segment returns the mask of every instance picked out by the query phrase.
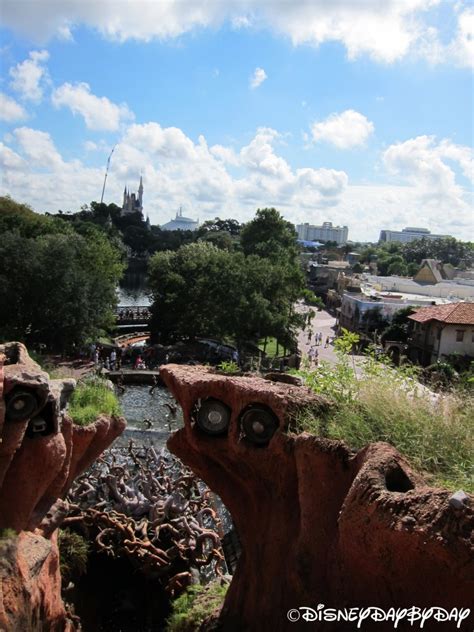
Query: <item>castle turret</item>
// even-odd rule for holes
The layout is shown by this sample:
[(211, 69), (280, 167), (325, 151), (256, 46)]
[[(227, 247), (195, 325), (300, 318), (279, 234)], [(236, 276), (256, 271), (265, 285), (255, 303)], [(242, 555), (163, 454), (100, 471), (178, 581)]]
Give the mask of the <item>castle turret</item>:
[(143, 207), (142, 201), (143, 195), (143, 186), (142, 175), (140, 178), (140, 182), (138, 190), (138, 198), (140, 209), (141, 211)]
[(140, 177), (140, 181), (138, 191), (138, 195), (127, 190), (126, 186), (124, 190), (122, 210), (122, 216), (131, 214), (136, 213), (140, 213), (142, 221), (143, 219), (143, 205), (142, 201), (143, 197), (143, 190), (144, 190), (142, 177)]

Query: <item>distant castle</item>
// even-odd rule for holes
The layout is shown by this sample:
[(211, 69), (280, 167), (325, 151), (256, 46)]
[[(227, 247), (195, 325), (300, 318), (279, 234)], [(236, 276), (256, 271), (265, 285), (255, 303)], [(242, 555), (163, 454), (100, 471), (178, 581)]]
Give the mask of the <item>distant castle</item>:
[(140, 213), (143, 220), (143, 186), (142, 177), (140, 177), (140, 181), (138, 191), (138, 196), (134, 193), (130, 193), (125, 186), (123, 197), (123, 202), (121, 215), (124, 216), (130, 215), (136, 213)]

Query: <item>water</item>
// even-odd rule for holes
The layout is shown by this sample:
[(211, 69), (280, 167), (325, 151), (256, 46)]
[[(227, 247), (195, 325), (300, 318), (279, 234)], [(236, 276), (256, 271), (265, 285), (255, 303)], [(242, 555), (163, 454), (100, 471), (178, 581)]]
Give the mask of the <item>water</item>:
[[(124, 393), (118, 395), (123, 414), (127, 421), (127, 427), (123, 434), (114, 442), (114, 447), (127, 447), (131, 438), (137, 446), (154, 447), (156, 451), (166, 448), (166, 442), (169, 436), (184, 425), (182, 410), (166, 387), (157, 387), (151, 395), (149, 386), (132, 385), (127, 387)], [(233, 527), (231, 518), (229, 513), (218, 496), (214, 494), (216, 506), (221, 518), (226, 533)], [(166, 404), (176, 407), (176, 413), (172, 412)], [(148, 429), (148, 424), (143, 422), (146, 418), (153, 425)]]
[[(150, 386), (131, 385), (125, 387), (125, 392), (118, 395), (123, 414), (127, 421), (127, 428), (114, 444), (118, 446), (127, 446), (131, 438), (137, 445), (149, 446), (153, 445), (157, 449), (164, 448), (170, 434), (183, 426), (183, 417), (181, 409), (166, 387), (157, 387), (150, 395)], [(173, 412), (167, 405), (172, 406)]]
[(150, 298), (144, 289), (137, 288), (133, 288), (117, 287), (118, 305), (125, 307), (144, 306), (148, 306), (152, 304)]
[(117, 287), (118, 303), (121, 306), (131, 307), (136, 306), (149, 306), (151, 303), (148, 293), (147, 282), (147, 276), (144, 270), (140, 269), (134, 269), (129, 267), (126, 271), (120, 283), (119, 287)]

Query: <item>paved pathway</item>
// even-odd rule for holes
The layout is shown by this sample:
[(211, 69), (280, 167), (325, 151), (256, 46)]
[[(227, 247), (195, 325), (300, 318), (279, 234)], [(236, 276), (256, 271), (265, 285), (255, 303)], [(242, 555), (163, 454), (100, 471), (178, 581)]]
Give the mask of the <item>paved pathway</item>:
[[(322, 334), (322, 344), (317, 346), (319, 361), (323, 360), (335, 364), (338, 359), (332, 341), (335, 335), (335, 328), (336, 318), (326, 310), (319, 311), (315, 308), (309, 307), (305, 305), (299, 304), (295, 307), (297, 312), (302, 313), (313, 311), (315, 314), (311, 322), (312, 337), (310, 343), (308, 339), (308, 328), (304, 331), (299, 330), (298, 337), (298, 346), (303, 358), (308, 356), (309, 350), (315, 343), (315, 334), (321, 332)], [(365, 359), (363, 355), (354, 355), (357, 364)], [(331, 341), (327, 347), (325, 346), (328, 335)]]

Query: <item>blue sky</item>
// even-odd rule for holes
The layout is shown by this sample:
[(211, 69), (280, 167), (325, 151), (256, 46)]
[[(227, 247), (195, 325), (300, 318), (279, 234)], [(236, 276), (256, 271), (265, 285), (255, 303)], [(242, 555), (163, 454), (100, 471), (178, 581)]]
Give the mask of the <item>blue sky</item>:
[(74, 211), (100, 196), (107, 156), (115, 144), (104, 201), (120, 203), (124, 185), (136, 190), (141, 173), (144, 181), (144, 206), (154, 224), (167, 222), (181, 205), (185, 214), (203, 221), (216, 216), (250, 220), (257, 207), (274, 206), (293, 222), (348, 224), (350, 239), (376, 241), (381, 228), (400, 229), (413, 224), (464, 239), (473, 239), (473, 203), (472, 189), (474, 13), (471, 3), (436, 0), (338, 0), (330, 4), (322, 1), (238, 0), (209, 3), (175, 1), (95, 2), (40, 0), (2, 0), (0, 111), (1, 191), (41, 211)]

